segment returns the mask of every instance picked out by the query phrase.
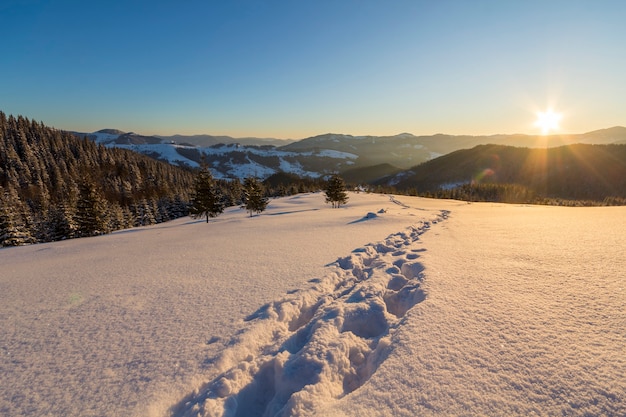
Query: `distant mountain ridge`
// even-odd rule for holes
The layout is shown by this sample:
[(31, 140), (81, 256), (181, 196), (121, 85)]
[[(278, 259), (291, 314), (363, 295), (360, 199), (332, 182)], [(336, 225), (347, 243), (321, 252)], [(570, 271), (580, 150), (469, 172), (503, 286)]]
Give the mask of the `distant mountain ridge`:
[(481, 136), (436, 134), (428, 136), (416, 136), (407, 132), (391, 136), (357, 136), (329, 133), (294, 141), (266, 138), (234, 138), (227, 136), (198, 135), (146, 136), (131, 132), (127, 133), (114, 129), (105, 129), (92, 133), (77, 133), (106, 146), (130, 149), (176, 165), (196, 167), (203, 158), (209, 165), (214, 175), (219, 178), (241, 178), (245, 176), (267, 177), (278, 172), (293, 173), (302, 176), (318, 177), (355, 169), (367, 171), (367, 167), (389, 165), (385, 170), (389, 174), (394, 168), (407, 169), (458, 150), (471, 148), (483, 144), (492, 144), (531, 148), (554, 147), (577, 143), (596, 144), (626, 143), (626, 127), (618, 126), (580, 134), (555, 135), (543, 136), (539, 135), (505, 134)]
[(203, 134), (199, 135), (177, 135), (165, 136), (156, 136), (167, 141), (173, 141), (179, 143), (186, 143), (194, 146), (205, 147), (221, 144), (233, 144), (237, 143), (241, 145), (250, 145), (265, 146), (263, 145), (281, 146), (295, 141), (291, 139), (261, 138), (251, 137), (236, 138), (229, 136), (220, 135), (216, 136)]
[(584, 144), (580, 143), (551, 148), (527, 148), (490, 144), (476, 146), (470, 149), (459, 150), (373, 182), (374, 184), (390, 186), (405, 192), (411, 190), (417, 193), (437, 193), (470, 185), (478, 187), (486, 184), (513, 185), (523, 187), (530, 193), (542, 198), (560, 198), (576, 200), (590, 200), (601, 201), (609, 197), (626, 198), (626, 144)]

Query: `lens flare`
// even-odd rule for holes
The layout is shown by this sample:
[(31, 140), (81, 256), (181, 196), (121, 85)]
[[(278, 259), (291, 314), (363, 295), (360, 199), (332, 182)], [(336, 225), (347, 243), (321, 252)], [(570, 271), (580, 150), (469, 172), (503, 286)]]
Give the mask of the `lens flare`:
[(476, 174), (472, 180), (472, 184), (479, 184), (484, 180), (495, 175), (495, 171), (491, 168), (487, 168)]

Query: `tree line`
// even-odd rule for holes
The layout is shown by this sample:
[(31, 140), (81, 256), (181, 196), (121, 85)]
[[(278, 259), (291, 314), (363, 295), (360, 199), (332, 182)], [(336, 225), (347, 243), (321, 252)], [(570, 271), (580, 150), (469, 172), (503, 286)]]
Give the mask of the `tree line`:
[(22, 117), (7, 116), (0, 111), (0, 242), (2, 246), (51, 241), (101, 234), (128, 227), (152, 224), (188, 215), (189, 192), (194, 176), (192, 172), (127, 150), (103, 147), (88, 139), (82, 139), (64, 131), (48, 127), (39, 122)]
[(180, 168), (128, 150), (105, 147), (85, 138), (80, 138), (68, 132), (48, 127), (42, 123), (20, 116), (7, 116), (0, 110), (0, 246), (12, 246), (98, 235), (126, 228), (154, 224), (190, 215), (209, 218), (222, 212), (225, 207), (241, 205), (252, 215), (264, 211), (269, 202), (269, 198), (325, 189), (327, 182), (321, 179), (301, 178), (292, 174), (278, 173), (262, 182), (255, 178), (237, 179), (214, 179), (206, 165), (198, 170)]

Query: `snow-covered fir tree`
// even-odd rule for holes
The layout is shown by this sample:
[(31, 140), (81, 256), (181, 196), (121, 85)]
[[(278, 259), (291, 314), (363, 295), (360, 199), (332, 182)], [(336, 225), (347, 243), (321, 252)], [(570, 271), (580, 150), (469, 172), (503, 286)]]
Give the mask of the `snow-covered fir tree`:
[(34, 243), (35, 239), (31, 234), (29, 229), (24, 219), (24, 207), (15, 191), (11, 189), (7, 190), (0, 187), (0, 246), (19, 246)]
[(76, 236), (78, 229), (75, 219), (75, 210), (73, 206), (69, 205), (62, 201), (59, 205), (52, 207), (49, 212), (48, 223), (48, 231), (50, 240), (55, 241), (77, 237)]
[[(131, 211), (131, 207), (149, 207), (155, 221), (165, 221), (188, 215), (189, 194), (193, 183), (193, 174), (188, 171), (127, 150), (107, 148), (85, 138), (80, 138), (70, 133), (47, 127), (41, 123), (19, 116), (7, 116), (0, 110), (0, 185), (5, 191), (10, 189), (8, 205), (19, 229), (26, 233), (23, 242), (46, 242), (107, 232), (136, 225), (136, 215)], [(106, 221), (95, 227), (89, 225), (88, 199), (79, 199), (79, 186), (88, 177), (97, 187), (102, 211)], [(150, 214), (142, 214), (141, 223), (152, 223)]]
[(76, 212), (77, 234), (81, 237), (99, 235), (108, 232), (107, 226), (108, 222), (107, 215), (107, 206), (105, 201), (93, 181), (86, 179), (79, 184), (79, 195)]
[(255, 177), (247, 177), (244, 181), (243, 188), (244, 198), (243, 198), (245, 207), (251, 216), (255, 213), (259, 214), (265, 210), (270, 200), (265, 195), (265, 189), (262, 183), (260, 183)]

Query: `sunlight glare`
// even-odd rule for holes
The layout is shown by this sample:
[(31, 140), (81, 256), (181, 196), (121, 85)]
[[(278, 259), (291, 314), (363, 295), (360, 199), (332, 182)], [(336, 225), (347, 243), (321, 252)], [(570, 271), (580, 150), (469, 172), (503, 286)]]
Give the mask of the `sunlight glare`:
[(559, 129), (559, 123), (562, 117), (562, 113), (554, 112), (551, 108), (546, 111), (537, 113), (537, 119), (534, 126), (541, 128), (543, 136), (551, 132)]

